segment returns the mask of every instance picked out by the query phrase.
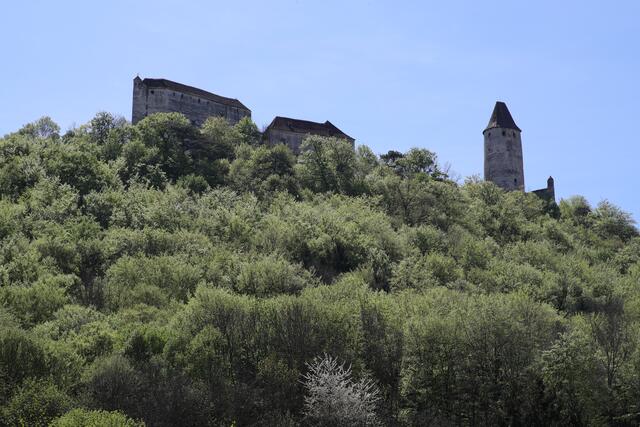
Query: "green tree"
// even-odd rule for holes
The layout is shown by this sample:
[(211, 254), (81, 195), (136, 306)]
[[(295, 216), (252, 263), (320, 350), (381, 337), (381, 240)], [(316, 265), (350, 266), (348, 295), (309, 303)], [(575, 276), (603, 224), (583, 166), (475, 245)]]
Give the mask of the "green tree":
[(88, 132), (92, 141), (93, 142), (99, 145), (103, 145), (107, 143), (112, 131), (125, 125), (126, 121), (123, 117), (116, 117), (107, 112), (98, 112), (88, 124)]
[(294, 174), (295, 158), (286, 145), (279, 144), (273, 147), (261, 146), (252, 150), (247, 146), (238, 149), (236, 160), (230, 165), (229, 180), (232, 186), (239, 191), (246, 192), (252, 192), (263, 198), (278, 191), (286, 191), (294, 195), (298, 193), (299, 186)]
[(143, 385), (140, 373), (132, 367), (128, 360), (121, 356), (115, 355), (104, 359), (97, 360), (93, 365), (85, 382), (85, 393), (91, 404), (97, 407), (111, 411), (120, 410), (127, 414), (140, 414), (139, 408)]
[(21, 384), (25, 379), (32, 378), (40, 378), (46, 375), (48, 367), (48, 354), (41, 342), (37, 341), (25, 331), (17, 328), (8, 327), (0, 328), (0, 367), (1, 379), (9, 389)]
[(638, 237), (638, 231), (635, 226), (635, 222), (629, 213), (623, 211), (606, 200), (599, 203), (597, 208), (592, 212), (594, 230), (604, 238), (616, 237), (624, 241), (626, 241), (633, 237)]
[(549, 402), (549, 418), (554, 420), (559, 425), (586, 425), (592, 422), (592, 425), (605, 424), (602, 414), (602, 407), (606, 393), (606, 387), (602, 368), (595, 357), (593, 343), (580, 327), (564, 334), (547, 350), (542, 353), (542, 375)]
[(28, 135), (35, 138), (45, 139), (50, 138), (55, 140), (59, 138), (60, 127), (48, 116), (44, 116), (34, 122), (27, 124), (20, 129), (17, 133), (24, 135)]
[(62, 415), (72, 407), (72, 399), (51, 382), (43, 380), (28, 380), (15, 392), (11, 399), (1, 412), (4, 425), (11, 426), (23, 426), (46, 427), (54, 419)]
[(408, 225), (431, 224), (446, 230), (451, 225), (464, 219), (464, 200), (462, 195), (453, 183), (436, 181), (421, 173), (417, 176), (405, 178), (382, 170), (381, 174), (371, 179), (370, 186), (372, 192), (382, 197), (382, 203), (388, 213)]
[(86, 142), (78, 138), (62, 144), (53, 144), (46, 147), (43, 154), (45, 170), (51, 176), (58, 177), (63, 184), (68, 184), (77, 190), (82, 197), (92, 191), (98, 191), (114, 182), (114, 178), (105, 164), (99, 161), (97, 148), (93, 145)]
[(245, 144), (253, 146), (257, 146), (261, 141), (262, 136), (258, 128), (254, 122), (248, 117), (243, 117), (239, 122), (234, 125), (235, 131), (239, 134), (239, 138), (238, 142), (241, 144)]
[(153, 162), (158, 164), (162, 170), (170, 180), (174, 181), (180, 176), (195, 172), (193, 150), (198, 151), (203, 144), (203, 140), (197, 128), (191, 124), (184, 115), (177, 113), (157, 113), (146, 117), (136, 124), (140, 140), (145, 147), (155, 149)]
[(314, 136), (309, 136), (303, 142), (298, 160), (297, 174), (303, 186), (317, 192), (329, 192), (351, 194), (354, 189), (355, 161), (355, 152), (350, 143), (344, 140)]
[(417, 175), (426, 175), (437, 179), (446, 178), (446, 174), (441, 171), (437, 163), (437, 158), (436, 154), (426, 149), (413, 148), (400, 157), (395, 158), (393, 163), (395, 172), (404, 177), (414, 177)]
[(54, 427), (143, 427), (146, 425), (143, 422), (134, 420), (117, 411), (111, 411), (97, 410), (73, 409), (61, 417), (54, 420), (51, 426)]
[(546, 349), (554, 335), (557, 318), (552, 310), (520, 295), (459, 297), (449, 293), (439, 294), (433, 291), (422, 301), (429, 315), (418, 315), (407, 322), (405, 359), (403, 360), (402, 391), (407, 403), (407, 420), (412, 424), (422, 423), (445, 424), (463, 422), (488, 425), (523, 422), (536, 414), (538, 406), (535, 401), (537, 380), (532, 369), (540, 351)]
[(70, 301), (70, 298), (66, 291), (73, 283), (73, 279), (68, 276), (59, 275), (55, 276), (44, 277), (34, 284), (30, 286), (21, 286), (17, 285), (0, 287), (0, 303), (11, 310), (22, 322), (25, 326), (29, 327), (50, 319), (56, 311)]
[(42, 149), (42, 144), (34, 140), (32, 136), (22, 135), (10, 135), (3, 139), (0, 139), (0, 194), (13, 200), (15, 200), (20, 196), (28, 189), (32, 187), (44, 176), (45, 172), (39, 158), (39, 154)]
[(570, 198), (561, 200), (559, 206), (562, 220), (569, 221), (575, 224), (583, 225), (587, 225), (590, 223), (590, 219), (589, 215), (592, 211), (591, 206), (585, 198), (581, 196), (574, 196)]

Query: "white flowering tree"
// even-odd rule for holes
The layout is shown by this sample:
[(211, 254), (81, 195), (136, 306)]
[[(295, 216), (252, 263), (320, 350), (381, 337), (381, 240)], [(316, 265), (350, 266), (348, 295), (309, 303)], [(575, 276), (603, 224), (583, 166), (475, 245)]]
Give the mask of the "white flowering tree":
[(308, 371), (303, 377), (302, 381), (306, 389), (304, 413), (309, 424), (319, 426), (376, 426), (380, 424), (375, 412), (377, 403), (380, 398), (378, 389), (374, 382), (368, 378), (353, 381), (351, 367), (347, 367), (328, 354), (322, 357), (316, 357), (312, 362), (307, 364)]

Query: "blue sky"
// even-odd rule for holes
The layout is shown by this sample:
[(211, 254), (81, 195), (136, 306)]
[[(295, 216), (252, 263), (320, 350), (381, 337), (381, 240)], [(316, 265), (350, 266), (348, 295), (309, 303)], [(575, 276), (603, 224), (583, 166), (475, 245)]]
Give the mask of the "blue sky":
[(553, 174), (559, 198), (581, 193), (594, 205), (604, 197), (640, 219), (638, 164), (640, 145), (637, 126), (640, 113), (640, 1), (381, 1), (285, 0), (232, 2), (204, 1), (41, 1), (7, 2), (2, 6), (0, 88), (0, 136), (44, 115), (49, 115), (64, 129), (87, 122), (97, 111), (107, 111), (130, 118), (132, 82), (134, 76), (167, 78), (239, 99), (252, 110), (254, 121), (262, 127), (277, 114), (316, 121), (328, 120), (378, 153), (421, 146), (432, 150), (461, 177), (483, 173), (483, 131), (496, 100), (505, 100), (523, 134), (526, 188), (532, 190), (546, 186), (546, 178)]

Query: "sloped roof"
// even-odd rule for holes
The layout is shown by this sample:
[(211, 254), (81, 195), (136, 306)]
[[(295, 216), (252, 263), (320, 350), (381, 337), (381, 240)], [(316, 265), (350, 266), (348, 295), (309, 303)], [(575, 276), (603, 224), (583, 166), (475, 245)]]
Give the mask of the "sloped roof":
[(505, 103), (500, 101), (497, 101), (490, 119), (485, 131), (489, 129), (496, 128), (504, 128), (517, 130), (522, 131), (516, 124), (507, 107)]
[(346, 139), (350, 141), (355, 141), (355, 139), (347, 135), (329, 121), (328, 120), (323, 123), (309, 121), (277, 116), (276, 116), (266, 130), (273, 129), (290, 131), (292, 132), (317, 135), (330, 137), (334, 137)]
[(201, 89), (164, 79), (158, 79), (146, 78), (141, 82), (148, 87), (153, 88), (165, 88), (177, 91), (178, 92), (190, 94), (221, 104), (235, 107), (251, 111), (245, 106), (239, 100), (225, 97), (214, 94)]

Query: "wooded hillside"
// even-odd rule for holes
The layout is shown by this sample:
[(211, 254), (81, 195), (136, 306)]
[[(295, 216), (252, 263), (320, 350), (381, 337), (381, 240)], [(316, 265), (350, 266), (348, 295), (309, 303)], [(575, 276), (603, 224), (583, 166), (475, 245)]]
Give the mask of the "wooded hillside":
[(605, 200), (595, 207), (579, 196), (550, 205), (530, 193), (504, 192), (492, 184), (469, 178), (464, 184), (452, 182), (440, 168), (434, 153), (421, 149), (376, 155), (368, 148), (333, 139), (309, 137), (299, 158), (282, 146), (259, 146), (259, 131), (247, 118), (232, 128), (222, 119), (210, 119), (199, 129), (179, 114), (156, 114), (134, 126), (103, 112), (87, 124), (61, 135), (57, 125), (45, 117), (0, 140), (0, 425), (99, 425), (198, 426), (393, 425), (407, 426), (500, 425), (638, 425), (640, 421), (640, 238), (630, 216)]

